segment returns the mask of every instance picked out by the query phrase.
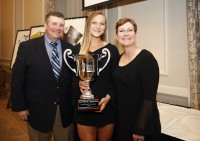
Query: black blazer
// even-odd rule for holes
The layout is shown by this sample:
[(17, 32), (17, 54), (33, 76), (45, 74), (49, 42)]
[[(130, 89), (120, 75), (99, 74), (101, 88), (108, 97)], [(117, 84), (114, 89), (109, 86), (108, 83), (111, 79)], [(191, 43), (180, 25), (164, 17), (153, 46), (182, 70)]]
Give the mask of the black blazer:
[[(72, 84), (70, 72), (63, 60), (60, 78), (58, 82), (56, 82), (49, 58), (46, 50), (45, 45), (44, 36), (37, 38), (33, 39), (20, 43), (15, 63), (14, 63), (12, 71), (11, 87), (12, 111), (20, 111), (28, 109), (30, 114), (28, 121), (31, 126), (35, 129), (43, 132), (50, 131), (52, 128), (54, 123), (57, 105), (55, 103), (59, 96), (59, 102), (62, 121), (63, 127), (67, 127), (68, 125), (72, 123), (73, 116), (72, 97)], [(72, 48), (72, 45), (64, 41), (61, 41), (62, 51), (63, 53), (66, 48)]]

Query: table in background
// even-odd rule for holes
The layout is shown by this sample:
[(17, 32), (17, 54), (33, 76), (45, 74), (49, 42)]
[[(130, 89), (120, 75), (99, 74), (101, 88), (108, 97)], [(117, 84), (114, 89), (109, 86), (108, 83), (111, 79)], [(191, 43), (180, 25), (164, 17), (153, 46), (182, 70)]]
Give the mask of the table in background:
[(193, 109), (189, 108), (167, 104), (162, 103), (158, 102), (158, 106), (160, 114), (160, 118), (161, 122), (162, 130), (161, 130), (163, 134), (173, 137), (183, 140), (190, 141), (200, 141), (200, 111), (198, 110)]

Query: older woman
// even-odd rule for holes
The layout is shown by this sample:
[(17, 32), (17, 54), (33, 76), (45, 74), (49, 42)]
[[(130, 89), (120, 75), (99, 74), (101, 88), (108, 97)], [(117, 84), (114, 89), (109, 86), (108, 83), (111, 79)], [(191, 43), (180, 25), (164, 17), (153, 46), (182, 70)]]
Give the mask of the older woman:
[(115, 69), (113, 74), (113, 78), (116, 90), (117, 98), (117, 118), (117, 128), (116, 137), (115, 141), (159, 141), (161, 136), (161, 126), (159, 116), (159, 112), (157, 106), (156, 97), (159, 79), (159, 69), (157, 61), (151, 53), (145, 49), (141, 49), (136, 45), (136, 41), (137, 25), (133, 19), (125, 18), (121, 18), (116, 24), (116, 31), (117, 39), (122, 46), (124, 51), (119, 60), (118, 65)]

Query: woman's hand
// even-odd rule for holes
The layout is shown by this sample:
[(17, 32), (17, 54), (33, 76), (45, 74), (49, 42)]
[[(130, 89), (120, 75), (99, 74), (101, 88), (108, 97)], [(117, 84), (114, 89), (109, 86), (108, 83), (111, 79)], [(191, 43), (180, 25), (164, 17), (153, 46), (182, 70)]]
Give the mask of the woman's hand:
[[(101, 99), (99, 103), (100, 109), (100, 110), (96, 112), (102, 112), (105, 108), (107, 104), (111, 98), (108, 94), (103, 98)], [(90, 86), (89, 88), (90, 84), (89, 86), (89, 81), (84, 81), (80, 80), (79, 83), (80, 90), (82, 94), (86, 91), (90, 90)]]
[(102, 112), (105, 108), (107, 104), (111, 98), (110, 95), (107, 94), (104, 98), (103, 97), (99, 103), (100, 109), (99, 111), (96, 112)]
[(144, 141), (144, 136), (136, 135), (138, 134), (133, 134), (133, 140), (136, 141)]
[(90, 89), (89, 87), (90, 85), (89, 86), (89, 81), (84, 81), (80, 80), (79, 83), (80, 90), (83, 95), (84, 91), (86, 91)]

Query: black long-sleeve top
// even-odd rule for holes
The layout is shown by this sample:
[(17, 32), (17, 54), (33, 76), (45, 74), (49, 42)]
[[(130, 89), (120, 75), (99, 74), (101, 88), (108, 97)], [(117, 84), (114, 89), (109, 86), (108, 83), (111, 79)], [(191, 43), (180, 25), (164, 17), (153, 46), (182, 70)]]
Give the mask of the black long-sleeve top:
[(133, 139), (132, 135), (133, 133), (145, 136), (159, 136), (161, 131), (159, 116), (159, 112), (157, 107), (156, 98), (157, 91), (159, 79), (159, 69), (158, 64), (155, 58), (150, 52), (146, 50), (142, 50), (130, 63), (124, 66), (117, 66), (113, 74), (113, 77), (116, 90), (117, 98), (117, 118), (118, 116), (117, 123), (117, 141), (132, 141)]

